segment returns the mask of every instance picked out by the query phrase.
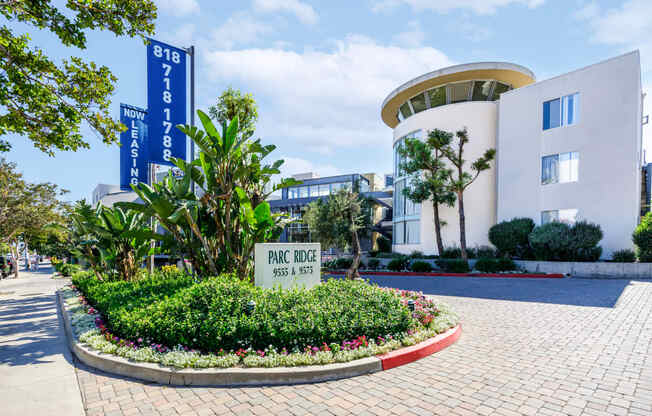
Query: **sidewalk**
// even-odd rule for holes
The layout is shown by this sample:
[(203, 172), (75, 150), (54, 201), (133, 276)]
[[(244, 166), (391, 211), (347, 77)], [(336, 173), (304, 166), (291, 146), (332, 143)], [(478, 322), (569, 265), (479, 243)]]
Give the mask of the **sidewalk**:
[(0, 407), (2, 416), (84, 415), (81, 395), (71, 355), (66, 343), (65, 335), (58, 316), (55, 293), (56, 289), (64, 284), (63, 280), (50, 280), (51, 268), (42, 266), (39, 272), (25, 272), (21, 270), (19, 279), (6, 279), (0, 281)]

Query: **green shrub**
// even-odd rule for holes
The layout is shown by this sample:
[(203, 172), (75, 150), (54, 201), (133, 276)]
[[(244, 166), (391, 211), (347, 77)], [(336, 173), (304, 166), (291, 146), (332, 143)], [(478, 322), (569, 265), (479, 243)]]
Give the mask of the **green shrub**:
[(641, 220), (641, 221), (634, 231), (632, 237), (633, 242), (637, 247), (637, 256), (640, 262), (652, 262), (652, 212), (648, 212)]
[(620, 250), (612, 252), (612, 261), (622, 263), (631, 263), (636, 261), (636, 255), (634, 251), (630, 249), (624, 249)]
[(368, 253), (368, 257), (373, 258), (377, 257), (379, 253), (379, 251), (375, 250), (370, 250)]
[(454, 259), (461, 258), (461, 249), (458, 247), (453, 246), (451, 247), (445, 247), (443, 251), (440, 255), (440, 258), (447, 259)]
[(479, 271), (487, 273), (494, 273), (499, 272), (516, 270), (516, 266), (512, 259), (506, 258), (479, 258), (475, 264), (474, 268)]
[(367, 263), (368, 268), (372, 270), (376, 270), (379, 268), (380, 264), (380, 260), (375, 258), (373, 258), (368, 260), (368, 265)]
[(468, 262), (462, 259), (439, 259), (435, 261), (437, 265), (443, 272), (458, 273), (465, 273), (470, 271)]
[(406, 270), (408, 268), (410, 259), (406, 256), (401, 256), (391, 260), (388, 264), (387, 268), (391, 271), (395, 271), (398, 272)]
[(341, 270), (344, 269), (349, 269), (353, 263), (353, 259), (351, 258), (339, 257), (341, 258), (336, 259), (335, 262), (335, 269)]
[(602, 238), (602, 232), (599, 225), (590, 223), (585, 221), (580, 221), (571, 226), (561, 222), (552, 222), (535, 228), (530, 235), (529, 240), (535, 256), (538, 260), (559, 261), (598, 261), (602, 252), (602, 248), (597, 245)]
[(479, 259), (484, 258), (496, 258), (497, 254), (496, 250), (492, 247), (488, 246), (484, 245), (486, 246), (480, 246), (476, 247), (473, 249), (475, 257)]
[(430, 263), (423, 261), (413, 261), (410, 266), (410, 270), (413, 272), (430, 272), (432, 271), (432, 267)]
[(392, 245), (391, 240), (383, 236), (381, 236), (376, 240), (377, 242), (378, 250), (382, 253), (391, 253), (392, 251)]
[[(156, 276), (135, 282), (101, 283), (91, 278), (75, 278), (77, 287), (85, 294), (89, 302), (103, 314), (111, 331), (120, 337), (134, 340), (142, 337), (145, 342), (156, 342), (169, 346), (182, 345), (204, 351), (211, 351), (244, 348), (264, 349), (271, 345), (279, 349), (338, 343), (364, 335), (369, 338), (399, 336), (414, 324), (408, 309), (397, 295), (390, 291), (380, 289), (364, 282), (333, 279), (310, 289), (277, 290), (261, 289), (227, 274), (195, 283), (189, 277), (166, 279)], [(257, 304), (252, 314), (246, 314), (247, 303), (252, 300)]]
[(424, 254), (422, 251), (414, 250), (414, 252), (413, 250), (409, 256), (412, 259), (424, 258)]
[(60, 266), (58, 271), (63, 275), (63, 276), (68, 277), (72, 276), (75, 272), (81, 271), (81, 266), (75, 264), (67, 263), (62, 263)]
[(532, 257), (532, 253), (530, 248), (529, 237), (535, 226), (534, 221), (529, 218), (515, 218), (509, 221), (503, 221), (491, 227), (488, 236), (490, 241), (498, 250), (501, 255), (506, 256), (527, 259)]

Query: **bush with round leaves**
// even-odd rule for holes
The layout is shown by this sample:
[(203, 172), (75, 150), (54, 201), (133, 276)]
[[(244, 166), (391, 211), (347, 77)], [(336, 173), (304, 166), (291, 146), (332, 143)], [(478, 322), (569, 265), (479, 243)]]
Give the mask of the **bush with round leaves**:
[(413, 261), (410, 265), (410, 270), (413, 272), (419, 272), (424, 273), (431, 272), (432, 268), (431, 264), (425, 261)]
[(408, 256), (401, 256), (393, 259), (389, 262), (387, 268), (391, 271), (399, 272), (407, 269), (409, 265), (410, 260)]
[(636, 254), (633, 250), (629, 249), (624, 249), (620, 250), (617, 250), (612, 253), (612, 261), (620, 263), (632, 263), (636, 261)]
[(603, 234), (599, 225), (583, 221), (579, 221), (572, 226), (564, 222), (559, 222), (555, 221), (535, 228), (529, 236), (529, 241), (534, 253), (535, 258), (539, 260), (552, 261), (596, 261), (601, 257), (602, 249), (598, 244), (602, 238)]

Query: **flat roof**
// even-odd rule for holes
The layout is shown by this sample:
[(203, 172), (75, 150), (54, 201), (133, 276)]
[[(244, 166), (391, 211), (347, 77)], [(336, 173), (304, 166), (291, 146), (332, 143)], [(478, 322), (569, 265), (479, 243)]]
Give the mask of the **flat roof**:
[(403, 84), (391, 92), (384, 100), (381, 107), (381, 119), (389, 126), (393, 128), (399, 123), (396, 117), (399, 107), (410, 98), (422, 92), (438, 86), (453, 82), (481, 79), (491, 79), (503, 82), (510, 85), (515, 89), (535, 82), (536, 78), (533, 72), (529, 69), (520, 65), (507, 62), (476, 62), (445, 67), (425, 74), (415, 78)]

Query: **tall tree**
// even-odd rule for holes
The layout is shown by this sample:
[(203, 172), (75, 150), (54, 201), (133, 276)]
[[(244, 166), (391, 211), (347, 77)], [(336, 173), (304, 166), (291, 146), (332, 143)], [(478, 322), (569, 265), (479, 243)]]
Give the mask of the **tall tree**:
[(466, 223), (464, 207), (464, 192), (477, 178), (481, 172), (490, 169), (490, 163), (495, 157), (495, 149), (487, 149), (482, 156), (471, 163), (471, 172), (465, 171), (466, 163), (467, 162), (464, 158), (464, 147), (469, 141), (468, 132), (465, 128), (455, 133), (455, 140), (453, 140), (452, 134), (440, 134), (437, 145), (444, 156), (449, 160), (453, 167), (450, 177), (450, 184), (451, 190), (457, 195), (457, 201), (459, 217), (460, 235), (460, 245), (462, 257), (466, 261), (468, 258), (466, 247)]
[(403, 188), (403, 193), (411, 202), (420, 203), (430, 200), (432, 204), (436, 241), (439, 254), (443, 253), (444, 248), (440, 229), (447, 224), (440, 219), (439, 210), (440, 205), (453, 206), (455, 201), (455, 193), (451, 190), (450, 183), (451, 170), (446, 166), (441, 144), (443, 142), (450, 142), (453, 134), (437, 129), (429, 132), (428, 139), (424, 142), (416, 138), (412, 139), (406, 139), (403, 145), (398, 150), (404, 161), (400, 163), (399, 169), (412, 176), (409, 186)]
[[(9, 244), (12, 248), (12, 255), (18, 260), (18, 243), (25, 234), (34, 235), (42, 232), (46, 225), (54, 221), (61, 221), (61, 214), (62, 204), (57, 198), (68, 191), (62, 190), (52, 183), (43, 183), (33, 184), (26, 182), (16, 168), (16, 164), (8, 162), (4, 159), (0, 159), (0, 243)], [(18, 268), (16, 267), (16, 277), (18, 277)]]
[(359, 271), (361, 256), (360, 238), (367, 235), (371, 226), (371, 211), (368, 201), (356, 193), (341, 189), (338, 193), (332, 194), (326, 199), (317, 199), (308, 205), (302, 219), (309, 227), (312, 239), (321, 243), (325, 247), (336, 247), (342, 249), (351, 248), (353, 255), (353, 261), (346, 275), (347, 279), (360, 278)]
[(229, 124), (237, 117), (239, 121), (240, 135), (245, 138), (249, 138), (254, 135), (255, 125), (258, 119), (258, 107), (251, 93), (242, 94), (240, 90), (229, 87), (219, 97), (216, 104), (209, 107), (209, 114), (211, 119), (215, 120), (220, 124)]
[[(12, 133), (28, 136), (37, 148), (51, 155), (56, 150), (73, 150), (90, 147), (79, 130), (83, 121), (99, 134), (106, 144), (115, 143), (124, 126), (109, 116), (110, 98), (115, 90), (116, 78), (107, 67), (72, 56), (58, 64), (46, 54), (45, 50), (33, 45), (28, 34), (17, 34), (5, 24), (0, 29), (0, 136)], [(67, 0), (65, 8), (59, 8), (47, 0), (0, 0), (0, 12), (8, 22), (19, 22), (53, 33), (63, 46), (85, 50), (87, 45), (87, 31), (96, 29), (107, 30), (119, 36), (142, 37), (153, 34), (156, 9), (153, 0)], [(7, 151), (12, 146), (8, 141), (0, 139), (0, 151)]]

